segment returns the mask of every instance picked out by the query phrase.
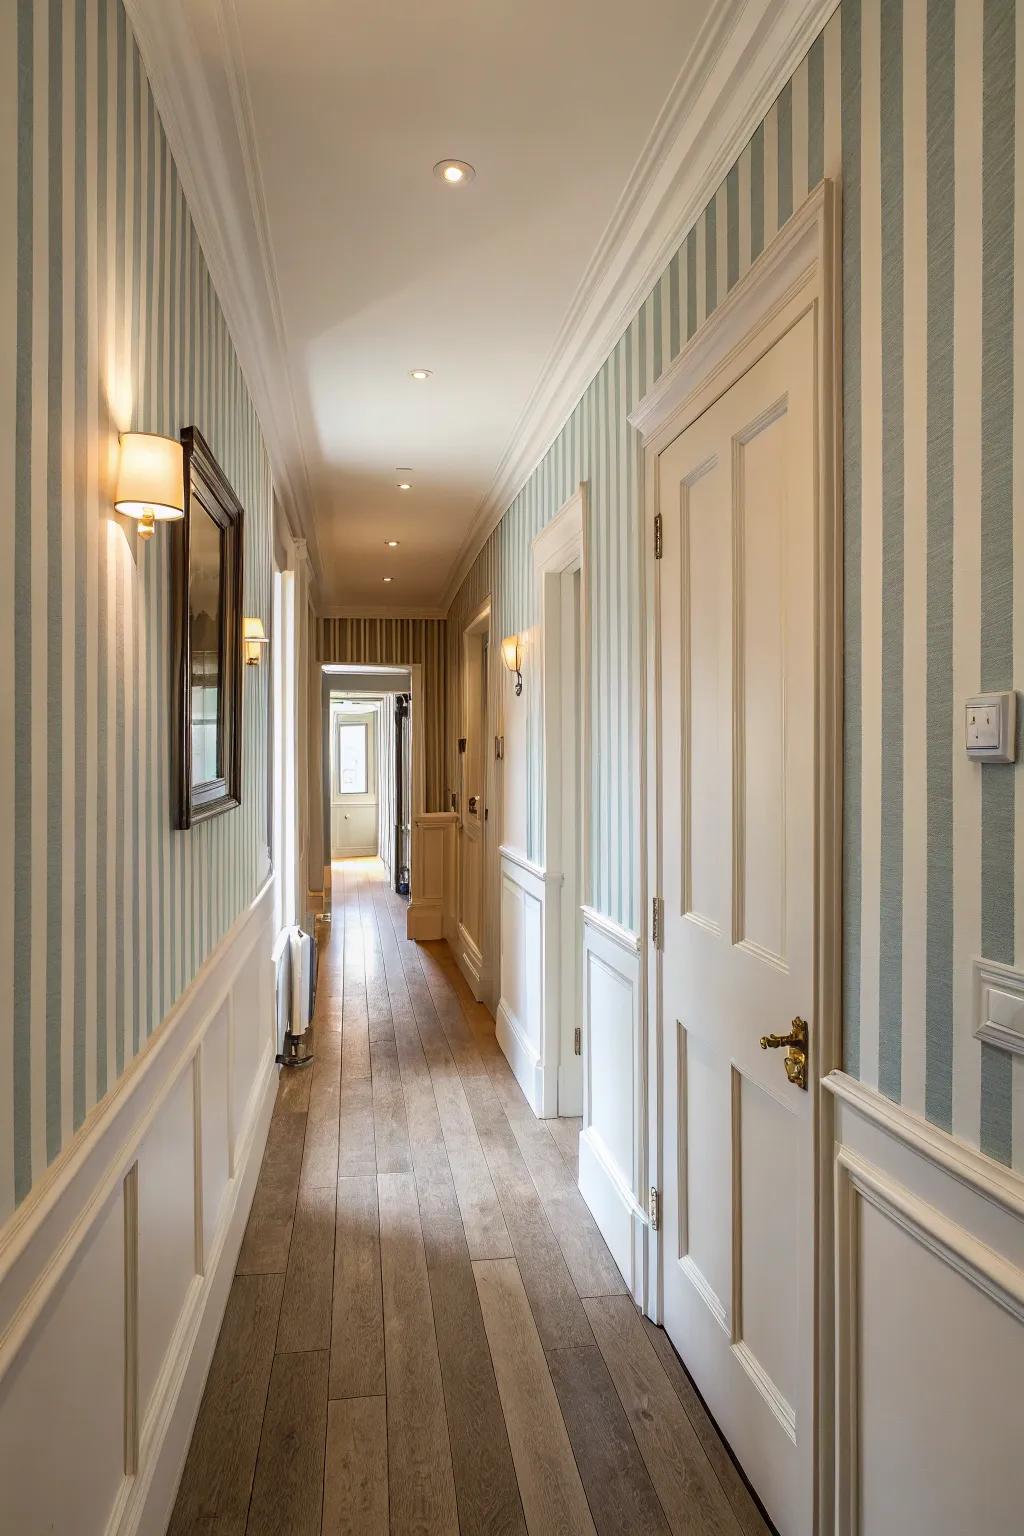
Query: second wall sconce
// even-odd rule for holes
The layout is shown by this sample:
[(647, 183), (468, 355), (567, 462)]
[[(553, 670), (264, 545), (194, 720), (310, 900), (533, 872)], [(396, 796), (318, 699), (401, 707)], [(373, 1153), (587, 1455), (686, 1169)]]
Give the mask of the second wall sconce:
[(115, 511), (138, 520), (138, 534), (144, 541), (152, 537), (157, 522), (178, 520), (184, 517), (184, 462), (182, 445), (178, 440), (154, 434), (125, 432), (120, 434), (120, 454), (114, 503)]
[(522, 661), (522, 649), (520, 635), (514, 634), (503, 639), (501, 643), (501, 655), (507, 670), (515, 676), (515, 693), (518, 697), (522, 694), (523, 684), (521, 667)]
[(255, 666), (260, 664), (263, 649), (269, 642), (265, 634), (262, 620), (258, 617), (244, 617), (243, 622), (243, 652), (246, 665)]

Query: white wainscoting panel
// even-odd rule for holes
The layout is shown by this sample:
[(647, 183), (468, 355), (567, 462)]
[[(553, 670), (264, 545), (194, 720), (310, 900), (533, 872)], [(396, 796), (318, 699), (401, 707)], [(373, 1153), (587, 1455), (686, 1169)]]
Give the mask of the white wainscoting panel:
[(540, 1118), (557, 1114), (558, 1033), (552, 1039), (550, 1000), (546, 983), (546, 957), (554, 952), (550, 924), (557, 921), (557, 902), (548, 900), (548, 881), (544, 871), (520, 852), (504, 845), (500, 850), (500, 988), (496, 1019), (496, 1037), (533, 1110)]
[(135, 1061), (0, 1235), (0, 1531), (89, 1536), (165, 1531), (221, 1321), (267, 1136), (276, 1090), (273, 965), (274, 883), (272, 878), (237, 922)]
[(637, 935), (584, 906), (583, 1005), (584, 1091), (583, 1129), (580, 1144), (579, 1186), (635, 1300), (643, 1304), (648, 1222), (642, 1189), (645, 1118), (642, 1060), (640, 943)]
[(1020, 1382), (1024, 1379), (1024, 1181), (840, 1072), (824, 1080), (836, 1096), (837, 1536), (958, 1536), (967, 1531), (1003, 1536), (1020, 1533), (1024, 1508), (1024, 1460), (1019, 1451)]

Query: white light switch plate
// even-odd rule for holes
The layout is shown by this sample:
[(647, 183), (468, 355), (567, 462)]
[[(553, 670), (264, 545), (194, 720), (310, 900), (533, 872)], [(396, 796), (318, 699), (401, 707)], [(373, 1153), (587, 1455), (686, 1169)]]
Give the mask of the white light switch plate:
[(967, 700), (965, 711), (965, 748), (968, 757), (976, 761), (1000, 764), (1013, 763), (1016, 757), (1016, 693), (1012, 691), (981, 694)]

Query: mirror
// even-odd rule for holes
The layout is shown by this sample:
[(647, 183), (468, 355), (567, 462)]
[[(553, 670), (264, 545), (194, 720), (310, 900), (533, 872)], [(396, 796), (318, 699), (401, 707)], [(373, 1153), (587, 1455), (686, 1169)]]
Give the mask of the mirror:
[(182, 829), (241, 804), (241, 626), (243, 509), (198, 429), (189, 428), (181, 432), (185, 462), (185, 518), (175, 526), (172, 596), (175, 637), (175, 728), (178, 781), (178, 827)]

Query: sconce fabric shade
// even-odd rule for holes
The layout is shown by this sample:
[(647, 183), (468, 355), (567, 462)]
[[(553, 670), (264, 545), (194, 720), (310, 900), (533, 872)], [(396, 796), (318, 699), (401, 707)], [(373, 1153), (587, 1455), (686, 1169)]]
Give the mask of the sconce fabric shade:
[(184, 462), (182, 445), (177, 440), (159, 435), (127, 432), (120, 434), (120, 457), (114, 505), (117, 512), (145, 521), (181, 519), (184, 515)]
[(269, 643), (265, 633), (262, 621), (259, 617), (244, 617), (243, 622), (243, 648), (246, 665), (258, 665), (260, 661), (262, 648)]
[(511, 635), (501, 640), (501, 652), (503, 661), (508, 671), (514, 675), (516, 679), (515, 692), (518, 697), (522, 692), (521, 655), (521, 644), (519, 635)]

